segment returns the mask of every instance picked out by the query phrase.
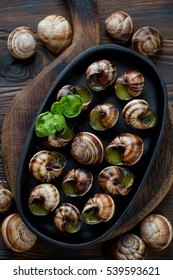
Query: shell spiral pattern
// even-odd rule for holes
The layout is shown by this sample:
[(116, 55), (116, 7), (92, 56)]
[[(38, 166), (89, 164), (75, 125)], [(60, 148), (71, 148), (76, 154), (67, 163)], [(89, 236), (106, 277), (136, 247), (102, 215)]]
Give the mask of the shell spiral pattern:
[(95, 135), (91, 133), (87, 132), (81, 132), (77, 134), (73, 140), (71, 147), (71, 153), (74, 159), (83, 164), (93, 165), (98, 164), (102, 162), (104, 156), (104, 152), (103, 145), (99, 138)]

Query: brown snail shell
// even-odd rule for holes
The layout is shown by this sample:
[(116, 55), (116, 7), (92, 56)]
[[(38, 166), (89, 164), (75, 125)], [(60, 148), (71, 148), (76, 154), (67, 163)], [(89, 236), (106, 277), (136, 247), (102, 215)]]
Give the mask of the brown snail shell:
[(134, 70), (128, 70), (120, 77), (116, 80), (116, 85), (115, 89), (118, 97), (121, 99), (124, 99), (122, 98), (121, 97), (121, 93), (118, 94), (118, 86), (121, 85), (126, 89), (127, 93), (127, 95), (125, 99), (127, 100), (138, 96), (143, 92), (144, 88), (144, 83), (145, 83), (143, 75), (138, 71)]
[(138, 236), (134, 234), (125, 234), (118, 238), (112, 243), (110, 251), (110, 255), (111, 259), (118, 260), (144, 260), (146, 255), (146, 247), (144, 241)]
[(142, 139), (137, 135), (133, 133), (122, 133), (114, 138), (110, 144), (109, 144), (105, 150), (105, 158), (110, 164), (117, 165), (133, 165), (139, 161), (143, 153), (144, 147)]
[(0, 180), (0, 213), (4, 213), (10, 210), (14, 204), (14, 197), (12, 193), (9, 188), (7, 181), (3, 180)]
[(55, 151), (51, 151), (44, 150), (37, 152), (31, 159), (29, 165), (29, 170), (32, 176), (36, 179), (42, 182), (50, 182), (54, 180), (56, 178), (60, 176), (66, 164), (66, 160), (64, 156), (60, 153)]
[(31, 191), (29, 196), (28, 203), (30, 210), (34, 215), (45, 215), (54, 210), (58, 205), (60, 201), (60, 197), (58, 189), (53, 185), (49, 183), (45, 183), (38, 185), (33, 189)]
[(56, 148), (64, 147), (68, 145), (70, 143), (74, 136), (74, 130), (72, 126), (66, 123), (66, 124), (65, 128), (60, 131), (57, 131), (54, 135), (46, 136), (48, 137), (43, 137), (40, 141), (43, 145), (44, 146), (51, 149)]
[(169, 220), (165, 217), (161, 215), (157, 214), (151, 214), (145, 218), (144, 219), (141, 223), (140, 226), (140, 233), (141, 237), (149, 246), (150, 247), (158, 250), (162, 250), (169, 246), (173, 238), (173, 230), (172, 225)]
[(79, 169), (73, 169), (68, 172), (63, 179), (62, 184), (62, 188), (65, 194), (68, 196), (74, 197), (75, 196), (82, 196), (86, 194), (90, 189), (92, 185), (93, 181), (93, 177), (92, 173), (88, 170), (81, 168), (77, 168)]
[(92, 100), (92, 95), (91, 91), (87, 88), (83, 86), (79, 85), (78, 86), (70, 85), (65, 85), (59, 90), (57, 96), (57, 100), (58, 100), (62, 99), (60, 98), (66, 95), (77, 94), (82, 98), (83, 102), (81, 110), (84, 111), (87, 109)]
[(102, 131), (108, 129), (112, 128), (117, 122), (119, 116), (119, 112), (117, 107), (115, 105), (108, 103), (103, 103), (105, 104), (100, 104), (94, 107), (91, 111), (89, 116), (90, 118), (90, 124), (93, 129)]
[(85, 223), (92, 225), (97, 224), (101, 222), (106, 222), (108, 221), (114, 216), (115, 212), (115, 204), (113, 199), (107, 194), (99, 193), (97, 193), (91, 197), (86, 203), (82, 211), (82, 217)]
[(147, 27), (143, 27), (135, 32), (133, 35), (132, 40), (132, 48), (137, 52), (145, 56), (149, 56), (153, 55), (160, 50), (162, 42), (162, 37), (160, 31), (154, 27), (146, 26)]
[(38, 24), (37, 31), (40, 38), (45, 44), (48, 49), (52, 52), (56, 54), (59, 54), (63, 52), (70, 44), (72, 40), (72, 30), (70, 25), (68, 21), (63, 17), (59, 15), (50, 15), (42, 19)]
[(104, 193), (106, 193), (114, 197), (114, 196), (119, 195), (127, 195), (131, 189), (132, 186), (134, 181), (134, 177), (131, 171), (126, 168), (115, 166), (108, 166), (101, 171), (98, 176), (98, 183)]
[(23, 222), (19, 215), (20, 214), (15, 213), (6, 217), (2, 224), (2, 237), (4, 242), (7, 247), (13, 251), (18, 252), (22, 252), (30, 250), (34, 245), (37, 239), (36, 235), (31, 232), (26, 226)]
[(108, 17), (105, 22), (105, 27), (110, 36), (114, 39), (116, 43), (121, 44), (123, 44), (127, 42), (130, 38), (132, 34), (133, 30), (133, 23), (131, 18), (126, 12), (122, 11), (116, 11), (118, 12), (114, 12), (109, 16)]
[(69, 203), (64, 203), (54, 211), (54, 222), (55, 226), (58, 230), (64, 234), (72, 233), (76, 233), (77, 232), (81, 229), (82, 223), (82, 221), (80, 213), (78, 209), (73, 205)]
[(109, 61), (105, 59), (91, 63), (93, 64), (89, 65), (86, 71), (86, 80), (90, 88), (95, 91), (101, 91), (112, 84), (115, 80), (117, 73), (116, 67)]
[(7, 43), (9, 51), (10, 51), (11, 55), (19, 59), (25, 59), (30, 57), (35, 53), (36, 49), (36, 41), (34, 37), (34, 35), (30, 28), (26, 26), (23, 26), (15, 28), (10, 34), (9, 34)]
[(100, 164), (102, 162), (104, 155), (104, 150), (103, 145), (99, 138), (95, 135), (89, 132), (79, 132), (74, 138), (72, 142), (71, 149), (71, 153), (74, 159), (83, 164), (90, 165)]
[(156, 115), (150, 107), (148, 103), (144, 100), (140, 99), (135, 99), (127, 103), (122, 112), (125, 122), (131, 127), (137, 129), (146, 129), (154, 127), (157, 121), (157, 119)]

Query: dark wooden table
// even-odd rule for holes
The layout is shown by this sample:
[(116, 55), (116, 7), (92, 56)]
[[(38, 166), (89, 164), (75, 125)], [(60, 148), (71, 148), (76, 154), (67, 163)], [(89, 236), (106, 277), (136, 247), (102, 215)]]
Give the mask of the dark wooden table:
[[(36, 32), (38, 22), (45, 16), (56, 13), (65, 16), (71, 22), (71, 18), (66, 1), (56, 0), (49, 1), (45, 0), (30, 0), (26, 1), (18, 0), (13, 1), (13, 5), (10, 0), (2, 0), (0, 3), (0, 133), (2, 133), (2, 128), (4, 119), (14, 97), (19, 94), (24, 87), (54, 60), (56, 56), (48, 51), (40, 41)], [(149, 25), (158, 28), (163, 36), (163, 43), (161, 51), (151, 59), (157, 67), (158, 71), (163, 77), (167, 87), (170, 107), (173, 103), (173, 32), (172, 28), (173, 24), (173, 4), (172, 0), (160, 0), (159, 2), (151, 1), (133, 0), (129, 1), (112, 0), (104, 1), (98, 0), (97, 3), (100, 27), (100, 43), (115, 43), (107, 34), (105, 30), (104, 23), (105, 18), (112, 12), (116, 10), (123, 10), (130, 14), (133, 20), (135, 30), (143, 26)], [(109, 240), (82, 250), (69, 250), (60, 248), (56, 248), (52, 245), (42, 240), (38, 239), (34, 247), (29, 251), (22, 254), (12, 252), (5, 247), (3, 242), (0, 237), (0, 259), (108, 259), (108, 245), (111, 245)], [(26, 62), (17, 60), (12, 58), (7, 49), (7, 38), (10, 31), (16, 27), (26, 25), (34, 31), (37, 41), (37, 54), (34, 59), (30, 59)], [(173, 188), (171, 188), (165, 197), (153, 211), (154, 212), (165, 216), (173, 223)], [(147, 259), (173, 259), (173, 241), (168, 248), (163, 251), (156, 251), (148, 248)], [(0, 154), (0, 179), (5, 179), (5, 175), (1, 151)], [(136, 232), (138, 225), (130, 231)], [(169, 137), (173, 137), (171, 129)]]

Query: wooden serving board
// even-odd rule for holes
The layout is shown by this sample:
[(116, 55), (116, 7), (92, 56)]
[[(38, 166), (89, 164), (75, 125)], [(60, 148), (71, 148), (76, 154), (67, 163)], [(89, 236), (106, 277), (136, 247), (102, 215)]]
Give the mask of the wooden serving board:
[[(6, 115), (3, 125), (2, 140), (2, 154), (5, 174), (12, 191), (15, 195), (16, 176), (19, 160), (26, 137), (29, 129), (37, 112), (54, 80), (55, 80), (67, 64), (75, 57), (84, 50), (94, 45), (99, 44), (100, 39), (98, 17), (96, 3), (96, 1), (88, 0), (81, 1), (73, 0), (69, 0), (68, 3), (72, 18), (74, 34), (73, 41), (70, 47), (47, 67), (29, 84), (15, 97), (9, 110)], [(154, 209), (167, 193), (172, 185), (173, 177), (173, 137), (168, 137), (173, 128), (173, 115), (169, 107), (169, 114), (162, 143), (150, 175), (137, 197), (136, 201), (126, 215), (116, 231), (110, 234), (106, 239), (110, 239), (129, 230), (142, 220), (146, 215)]]

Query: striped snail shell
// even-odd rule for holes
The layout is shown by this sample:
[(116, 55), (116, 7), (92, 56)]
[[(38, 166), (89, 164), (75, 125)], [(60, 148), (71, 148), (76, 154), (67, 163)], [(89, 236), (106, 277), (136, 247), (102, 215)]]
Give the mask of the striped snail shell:
[(40, 215), (45, 215), (52, 211), (58, 206), (60, 199), (60, 197), (58, 189), (53, 185), (48, 183), (44, 183), (39, 185), (38, 185), (31, 190), (28, 201), (29, 208), (31, 212), (35, 215), (42, 216)]
[(115, 89), (117, 95), (120, 99), (124, 99), (122, 98), (121, 97), (121, 88), (124, 87), (123, 89), (125, 92), (125, 90), (127, 91), (126, 96), (126, 98), (123, 98), (127, 100), (138, 96), (143, 92), (144, 88), (144, 78), (142, 74), (138, 71), (134, 70), (128, 70), (120, 77), (116, 80), (116, 84)]
[(22, 252), (30, 250), (34, 245), (37, 239), (36, 235), (33, 234), (27, 227), (23, 222), (19, 215), (20, 214), (15, 213), (6, 217), (2, 224), (2, 237), (4, 242), (7, 247), (13, 251), (18, 252)]
[(82, 107), (82, 111), (85, 111), (88, 107), (92, 100), (92, 94), (90, 90), (86, 87), (80, 85), (76, 86), (72, 85), (65, 85), (58, 91), (57, 96), (57, 100), (58, 100), (62, 99), (60, 98), (66, 95), (77, 94), (82, 98), (83, 102)]
[(101, 91), (112, 84), (115, 80), (117, 73), (116, 67), (109, 61), (105, 59), (91, 63), (93, 64), (89, 65), (86, 71), (86, 80), (90, 88), (95, 91)]
[(104, 193), (107, 193), (112, 196), (121, 195), (127, 195), (131, 189), (132, 186), (134, 181), (134, 177), (131, 171), (130, 171), (126, 168), (115, 166), (108, 166), (101, 171), (98, 176), (98, 183)]
[(104, 155), (104, 150), (103, 145), (99, 138), (95, 135), (89, 132), (79, 132), (74, 138), (72, 142), (71, 149), (71, 153), (74, 159), (83, 164), (89, 165), (93, 165), (101, 163), (103, 159)]
[(77, 168), (79, 169), (73, 169), (68, 172), (63, 179), (62, 184), (62, 188), (65, 194), (68, 196), (74, 197), (75, 196), (82, 196), (86, 194), (90, 189), (92, 185), (93, 181), (93, 177), (92, 173), (88, 170), (81, 168)]
[(154, 127), (157, 121), (157, 119), (156, 115), (150, 107), (148, 103), (144, 100), (140, 99), (135, 99), (127, 103), (122, 112), (125, 122), (131, 127), (137, 129), (146, 129)]
[(50, 15), (42, 19), (38, 24), (37, 31), (40, 38), (45, 44), (47, 48), (51, 51), (56, 54), (59, 54), (65, 50), (70, 44), (72, 40), (72, 30), (70, 25), (68, 21), (63, 17), (59, 15)]
[(36, 43), (33, 32), (32, 32), (30, 28), (26, 26), (23, 26), (15, 28), (10, 34), (9, 34), (7, 43), (9, 51), (10, 51), (11, 55), (19, 59), (25, 59), (30, 57), (35, 53), (36, 47)]
[(41, 142), (43, 146), (51, 149), (56, 148), (64, 147), (68, 145), (71, 141), (74, 135), (74, 130), (73, 126), (72, 126), (67, 123), (66, 122), (66, 126), (62, 130), (58, 131), (53, 135), (48, 135), (50, 136), (42, 137), (40, 140), (40, 144)]
[(141, 223), (140, 226), (140, 233), (141, 237), (149, 246), (150, 247), (158, 250), (162, 250), (169, 246), (169, 245), (173, 239), (173, 229), (172, 225), (169, 220), (165, 217), (161, 215), (157, 214), (151, 214), (145, 218), (144, 219)]
[(4, 213), (10, 210), (14, 204), (14, 197), (12, 193), (9, 188), (7, 181), (3, 180), (0, 180), (0, 213)]
[(115, 204), (113, 199), (108, 194), (98, 193), (94, 195), (86, 202), (86, 203), (82, 211), (82, 217), (85, 223), (92, 225), (97, 224), (101, 222), (106, 222), (108, 221), (114, 216), (115, 212)]
[(149, 56), (153, 55), (160, 50), (162, 42), (162, 37), (160, 31), (154, 27), (146, 26), (147, 27), (143, 27), (135, 32), (132, 38), (132, 48), (137, 52), (145, 56)]
[(115, 240), (112, 244), (110, 250), (110, 255), (111, 259), (118, 260), (144, 260), (146, 255), (146, 247), (144, 241), (138, 235), (134, 234), (125, 234)]
[(80, 213), (78, 209), (73, 204), (69, 203), (64, 203), (54, 211), (54, 222), (55, 226), (61, 233), (65, 234), (72, 233), (70, 234), (78, 232), (81, 228), (82, 224), (82, 221)]
[(60, 176), (66, 164), (66, 160), (65, 158), (61, 153), (54, 151), (40, 150), (42, 151), (37, 152), (31, 159), (29, 163), (29, 170), (32, 176), (36, 179), (42, 182), (50, 182), (56, 178)]
[(108, 103), (103, 103), (105, 104), (100, 104), (94, 107), (91, 111), (89, 116), (90, 118), (90, 124), (93, 129), (102, 131), (113, 127), (117, 122), (119, 116), (119, 112), (117, 107), (115, 105)]
[(122, 11), (118, 11), (113, 13), (105, 20), (105, 27), (110, 36), (114, 39), (116, 43), (123, 44), (127, 42), (130, 38), (132, 34), (133, 30), (133, 23), (131, 18), (126, 12)]
[(144, 147), (142, 139), (137, 135), (133, 133), (122, 133), (114, 138), (110, 144), (109, 144), (105, 150), (105, 158), (110, 164), (117, 165), (133, 165), (139, 161), (143, 153)]

